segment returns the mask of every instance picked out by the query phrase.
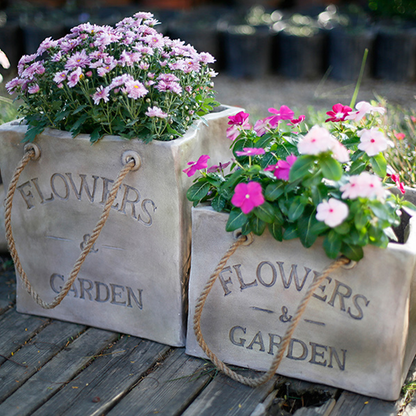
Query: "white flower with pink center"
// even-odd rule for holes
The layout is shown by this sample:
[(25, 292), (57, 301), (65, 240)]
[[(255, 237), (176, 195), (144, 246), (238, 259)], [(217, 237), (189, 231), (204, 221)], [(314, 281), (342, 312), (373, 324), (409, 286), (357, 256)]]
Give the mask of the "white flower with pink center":
[(382, 107), (373, 106), (369, 103), (364, 101), (362, 101), (356, 104), (356, 109), (359, 110), (355, 112), (351, 112), (346, 118), (347, 120), (351, 120), (357, 122), (359, 122), (366, 114), (370, 114), (379, 113), (383, 115), (386, 111), (386, 109)]
[(349, 210), (347, 204), (334, 198), (330, 198), (328, 201), (324, 201), (317, 206), (317, 211), (316, 218), (318, 221), (322, 221), (327, 225), (332, 228), (336, 227), (341, 224), (348, 216)]
[(322, 127), (318, 126), (311, 127), (311, 129), (298, 144), (298, 151), (302, 154), (316, 155), (329, 150), (333, 147), (336, 140), (329, 132), (328, 130)]
[(350, 159), (349, 154), (349, 150), (341, 143), (337, 140), (334, 140), (334, 142), (331, 148), (333, 155), (335, 159), (342, 163), (347, 163)]
[(369, 130), (363, 130), (357, 133), (360, 138), (360, 143), (357, 148), (366, 152), (368, 156), (374, 156), (381, 152), (385, 151), (389, 146), (393, 148), (394, 143), (386, 137), (384, 133), (379, 130), (375, 126)]
[(384, 199), (386, 195), (386, 191), (382, 185), (381, 178), (368, 172), (363, 172), (359, 175), (353, 175), (348, 178), (349, 182), (339, 188), (343, 192), (342, 197), (344, 199), (355, 199), (359, 197), (367, 198), (371, 199), (376, 198), (380, 200)]

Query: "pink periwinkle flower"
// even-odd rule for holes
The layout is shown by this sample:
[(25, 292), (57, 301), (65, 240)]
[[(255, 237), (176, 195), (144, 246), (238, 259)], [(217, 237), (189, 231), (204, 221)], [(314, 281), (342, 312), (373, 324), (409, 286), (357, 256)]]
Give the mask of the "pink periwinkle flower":
[(153, 107), (149, 107), (145, 113), (148, 117), (152, 117), (163, 118), (163, 119), (167, 117), (167, 113), (163, 112), (159, 107), (155, 106)]
[(280, 120), (289, 120), (293, 119), (294, 115), (294, 113), (290, 108), (285, 105), (281, 105), (280, 109), (270, 108), (267, 110), (271, 113), (275, 115), (270, 117), (269, 118), (269, 122), (272, 128), (275, 128), (278, 124)]
[(330, 150), (332, 150), (334, 158), (339, 161), (339, 162), (344, 163), (348, 162), (350, 160), (349, 153), (350, 153), (348, 149), (341, 143), (337, 140), (335, 139), (332, 146)]
[(270, 128), (270, 124), (269, 121), (270, 117), (266, 117), (268, 118), (260, 119), (256, 122), (254, 126), (254, 130), (259, 137), (263, 136)]
[(250, 212), (256, 207), (262, 205), (265, 201), (264, 197), (262, 193), (262, 189), (261, 185), (257, 182), (252, 181), (248, 183), (240, 183), (236, 186), (234, 194), (231, 200), (233, 205), (240, 208), (244, 214), (248, 214)]
[(377, 113), (384, 114), (386, 111), (386, 109), (382, 107), (373, 106), (369, 103), (364, 101), (360, 101), (362, 102), (357, 103), (355, 107), (358, 111), (354, 112), (351, 112), (346, 118), (347, 120), (351, 120), (357, 122), (359, 122), (365, 115), (369, 113), (372, 114)]
[(230, 116), (228, 117), (230, 121), (229, 120), (228, 125), (240, 125), (240, 126), (244, 124), (248, 121), (249, 115), (250, 114), (243, 112), (245, 111), (240, 111), (240, 112), (233, 116)]
[(374, 156), (381, 152), (386, 150), (389, 146), (393, 148), (394, 143), (386, 137), (384, 133), (379, 130), (375, 126), (369, 130), (362, 130), (357, 134), (360, 138), (360, 143), (357, 148), (366, 152), (368, 156)]
[(385, 198), (386, 192), (382, 185), (381, 178), (377, 176), (365, 171), (358, 175), (353, 175), (348, 178), (349, 182), (339, 188), (343, 192), (342, 197), (344, 199), (355, 199), (359, 197), (368, 198), (376, 198), (382, 200)]
[(330, 198), (328, 201), (324, 201), (317, 206), (317, 211), (316, 218), (318, 221), (322, 221), (327, 225), (332, 228), (336, 227), (342, 223), (347, 217), (349, 212), (348, 205), (343, 202), (338, 200), (334, 198)]
[(197, 170), (203, 169), (207, 168), (207, 162), (209, 158), (210, 160), (210, 156), (206, 155), (201, 155), (198, 160), (199, 161), (193, 162), (194, 161), (188, 162), (189, 167), (183, 170), (183, 172), (187, 174), (189, 178), (190, 177), (193, 176)]
[(348, 106), (342, 105), (341, 103), (337, 103), (339, 104), (335, 104), (332, 108), (332, 111), (328, 111), (326, 114), (330, 117), (324, 121), (326, 122), (330, 121), (335, 122), (341, 122), (346, 120), (346, 118), (352, 110), (353, 109)]
[(390, 175), (387, 175), (391, 177), (391, 178), (395, 183), (397, 187), (403, 195), (406, 192), (404, 187), (404, 183), (400, 181), (400, 177), (398, 174), (394, 173)]
[(223, 164), (223, 163), (220, 162), (219, 165), (214, 165), (207, 169), (207, 172), (210, 173), (211, 173), (224, 170), (226, 168), (231, 164), (231, 162), (227, 162)]
[(236, 155), (239, 156), (252, 156), (265, 154), (265, 150), (262, 148), (243, 148), (243, 150), (241, 151), (236, 151)]
[(280, 160), (274, 165), (270, 165), (268, 166), (263, 170), (268, 171), (274, 171), (274, 174), (277, 179), (282, 179), (280, 180), (288, 181), (289, 180), (290, 170), (293, 165), (297, 159), (297, 157), (293, 155), (289, 155), (286, 159), (287, 160)]
[(306, 154), (315, 155), (329, 150), (333, 147), (336, 140), (330, 133), (328, 130), (323, 127), (317, 126), (313, 126), (310, 130), (298, 144), (298, 149), (301, 154)]
[(288, 125), (290, 125), (290, 124), (295, 125), (299, 124), (305, 120), (306, 116), (304, 115), (300, 115), (299, 118), (295, 119), (291, 119), (289, 124)]

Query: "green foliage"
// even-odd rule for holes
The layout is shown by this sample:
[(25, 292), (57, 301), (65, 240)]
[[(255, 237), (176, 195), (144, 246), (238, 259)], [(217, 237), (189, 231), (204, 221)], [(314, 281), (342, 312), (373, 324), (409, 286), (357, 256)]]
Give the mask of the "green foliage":
[[(267, 128), (263, 135), (258, 135), (254, 129), (242, 127), (243, 121), (238, 121), (238, 136), (231, 145), (234, 160), (229, 173), (219, 169), (200, 170), (201, 175), (188, 190), (188, 198), (195, 204), (208, 201), (216, 211), (230, 212), (226, 228), (227, 232), (242, 229), (243, 234), (253, 233), (259, 236), (267, 229), (277, 241), (299, 238), (304, 247), (310, 247), (322, 236), (323, 247), (328, 257), (334, 259), (341, 254), (352, 260), (360, 260), (364, 254), (363, 247), (370, 244), (384, 249), (390, 240), (396, 240), (392, 229), (400, 224), (399, 211), (403, 209), (411, 213), (416, 213), (416, 206), (387, 190), (394, 182), (386, 175), (387, 161), (381, 150), (377, 153), (365, 146), (362, 138), (371, 132), (383, 141), (385, 148), (390, 143), (380, 122), (382, 109), (370, 105), (365, 118), (355, 121), (343, 120), (326, 123), (325, 128), (309, 129), (307, 124), (292, 125), (288, 131), (285, 122)], [(251, 183), (260, 184), (263, 197), (253, 207), (241, 209), (245, 204), (233, 200), (238, 185)], [(335, 222), (330, 221), (331, 211), (319, 216), (318, 212), (332, 201), (343, 207)], [(303, 144), (325, 141), (325, 146), (308, 148)], [(248, 191), (244, 198), (255, 198)]]

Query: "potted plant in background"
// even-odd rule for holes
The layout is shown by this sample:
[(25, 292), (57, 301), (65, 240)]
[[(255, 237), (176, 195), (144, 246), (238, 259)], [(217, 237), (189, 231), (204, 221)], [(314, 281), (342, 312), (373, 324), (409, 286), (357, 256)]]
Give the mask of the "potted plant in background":
[[(296, 118), (290, 108), (270, 109), (271, 115), (250, 125), (247, 112), (230, 117), (228, 133), (234, 157), (229, 166), (219, 165), (200, 170), (201, 174), (188, 191), (188, 197), (194, 204), (193, 219), (193, 233), (187, 347), (187, 354), (209, 358), (227, 374), (248, 385), (256, 386), (270, 379), (277, 370), (281, 374), (331, 385), (388, 400), (396, 400), (416, 350), (416, 319), (412, 311), (415, 300), (414, 283), (416, 276), (416, 224), (404, 212), (414, 213), (416, 196), (413, 190), (408, 190), (403, 198), (401, 192), (390, 192), (390, 188), (404, 188), (397, 174), (389, 170), (384, 154), (393, 144), (381, 120), (386, 108), (360, 101), (356, 107), (337, 104), (329, 111), (325, 126), (307, 126), (303, 116)], [(268, 371), (257, 379), (249, 379), (230, 370), (223, 362)], [(208, 280), (207, 271), (218, 265)]]
[[(214, 105), (212, 77), (216, 75), (208, 66), (215, 59), (208, 53), (199, 53), (191, 46), (163, 36), (154, 29), (157, 22), (150, 13), (140, 12), (119, 22), (115, 28), (84, 23), (59, 40), (45, 39), (35, 54), (21, 57), (18, 68), (18, 76), (7, 84), (7, 89), (25, 102), (20, 111), (25, 121), (6, 123), (0, 127), (0, 164), (4, 182), (9, 188), (6, 207), (6, 229), (17, 271), (24, 280), (18, 287), (17, 310), (82, 323), (144, 337), (172, 345), (184, 345), (185, 302), (189, 264), (191, 228), (190, 207), (185, 195), (191, 180), (180, 173), (180, 168), (187, 160), (196, 160), (199, 154), (213, 151), (219, 158), (229, 152), (225, 133), (228, 117), (239, 110)], [(30, 144), (28, 152), (23, 157), (25, 141)]]

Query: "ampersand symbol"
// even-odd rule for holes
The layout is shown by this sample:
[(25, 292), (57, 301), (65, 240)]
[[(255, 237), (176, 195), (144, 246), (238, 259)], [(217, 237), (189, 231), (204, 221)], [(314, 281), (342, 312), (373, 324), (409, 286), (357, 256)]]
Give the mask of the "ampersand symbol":
[[(83, 242), (81, 242), (80, 246), (81, 250), (83, 250), (85, 246), (88, 242), (90, 238), (90, 234), (85, 234), (83, 237)], [(96, 253), (100, 250), (96, 249), (95, 250), (95, 245), (94, 243), (89, 252)]]
[(279, 317), (280, 321), (286, 323), (291, 321), (292, 317), (291, 315), (288, 315), (288, 308), (285, 306), (283, 306), (282, 309), (282, 315)]

